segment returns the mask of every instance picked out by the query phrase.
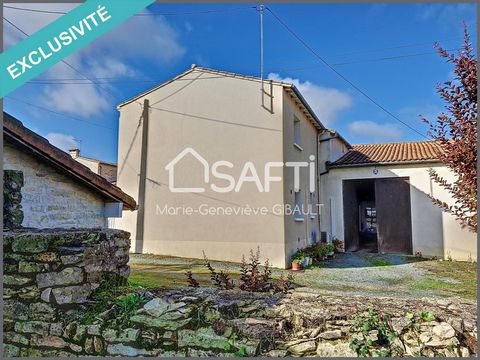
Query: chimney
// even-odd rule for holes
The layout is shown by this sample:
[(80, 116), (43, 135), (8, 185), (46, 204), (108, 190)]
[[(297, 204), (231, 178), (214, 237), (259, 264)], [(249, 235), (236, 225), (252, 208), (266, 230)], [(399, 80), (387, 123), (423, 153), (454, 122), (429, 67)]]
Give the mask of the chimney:
[(74, 149), (70, 149), (69, 152), (70, 156), (74, 159), (78, 158), (80, 153), (80, 149), (76, 148)]

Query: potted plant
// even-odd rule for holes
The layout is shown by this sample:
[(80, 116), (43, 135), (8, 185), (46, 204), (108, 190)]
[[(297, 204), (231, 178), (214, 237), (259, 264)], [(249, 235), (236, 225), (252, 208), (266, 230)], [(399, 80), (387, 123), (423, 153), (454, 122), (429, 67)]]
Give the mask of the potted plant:
[(327, 244), (326, 247), (326, 254), (328, 257), (332, 257), (334, 254), (335, 246), (332, 244)]
[(303, 259), (293, 259), (292, 264), (292, 271), (300, 271), (302, 268)]

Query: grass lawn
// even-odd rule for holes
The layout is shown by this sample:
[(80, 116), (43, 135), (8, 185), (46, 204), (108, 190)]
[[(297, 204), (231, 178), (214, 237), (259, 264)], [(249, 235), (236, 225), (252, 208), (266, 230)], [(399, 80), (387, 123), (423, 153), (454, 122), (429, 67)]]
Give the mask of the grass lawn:
[[(459, 297), (476, 301), (477, 282), (476, 263), (419, 259), (397, 255), (357, 254), (338, 254), (335, 259), (311, 267), (300, 273), (295, 273), (295, 284), (303, 290), (324, 294), (331, 294), (412, 297)], [(129, 281), (131, 285), (149, 288), (168, 288), (183, 287), (188, 285), (185, 274), (187, 270), (191, 271), (201, 286), (212, 287), (209, 271), (203, 266), (203, 260), (179, 258), (166, 256), (132, 254), (130, 263), (131, 273)], [(227, 271), (233, 280), (240, 278), (239, 264), (211, 261), (213, 267), (219, 270)], [(286, 274), (287, 270), (274, 269), (272, 274), (273, 278), (278, 278), (282, 273)]]

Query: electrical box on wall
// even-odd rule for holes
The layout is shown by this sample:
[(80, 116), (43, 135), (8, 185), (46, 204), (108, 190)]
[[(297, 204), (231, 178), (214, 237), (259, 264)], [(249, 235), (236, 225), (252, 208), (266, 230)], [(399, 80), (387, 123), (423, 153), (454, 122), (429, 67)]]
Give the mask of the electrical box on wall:
[(105, 206), (105, 217), (110, 218), (122, 218), (123, 204), (122, 202), (117, 202), (119, 203), (106, 203)]

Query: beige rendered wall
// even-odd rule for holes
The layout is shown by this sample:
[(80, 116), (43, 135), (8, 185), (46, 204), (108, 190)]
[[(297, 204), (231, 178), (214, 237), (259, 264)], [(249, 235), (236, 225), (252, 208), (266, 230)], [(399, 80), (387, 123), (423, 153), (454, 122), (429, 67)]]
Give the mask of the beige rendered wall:
[[(476, 260), (476, 234), (462, 228), (452, 215), (444, 212), (432, 203), (428, 196), (430, 195), (448, 203), (453, 203), (450, 195), (429, 178), (428, 169), (433, 168), (443, 177), (448, 180), (452, 180), (455, 175), (445, 167), (434, 163), (417, 165), (377, 166), (378, 174), (373, 173), (374, 167), (356, 167), (331, 169), (328, 175), (323, 176), (325, 185), (323, 193), (323, 202), (327, 203), (326, 210), (322, 215), (322, 230), (331, 232), (335, 237), (343, 240), (344, 233), (343, 220), (342, 181), (348, 179), (399, 177), (410, 177), (410, 182), (413, 253), (420, 252), (424, 255), (445, 258), (452, 258), (458, 260)], [(332, 212), (330, 216), (328, 202), (332, 200)]]
[[(263, 258), (267, 257), (276, 266), (285, 267), (284, 228), (284, 216), (273, 214), (271, 208), (277, 204), (283, 204), (283, 182), (273, 182), (269, 193), (259, 192), (255, 184), (246, 182), (238, 192), (216, 193), (203, 180), (203, 166), (189, 154), (175, 165), (175, 187), (205, 187), (205, 193), (173, 193), (168, 188), (169, 174), (164, 167), (186, 148), (192, 148), (211, 164), (216, 161), (223, 160), (233, 163), (234, 169), (222, 167), (221, 171), (230, 174), (237, 180), (245, 163), (249, 161), (254, 164), (259, 175), (263, 180), (265, 163), (271, 161), (283, 161), (282, 145), (282, 88), (274, 85), (274, 110), (273, 114), (261, 107), (260, 82), (215, 75), (195, 71), (145, 96), (150, 100), (149, 139), (147, 170), (144, 253), (164, 254), (197, 258), (201, 258), (203, 250), (209, 258), (230, 261), (240, 261), (242, 257), (259, 246)], [(138, 123), (142, 109), (135, 101), (121, 108), (119, 130), (118, 175), (117, 186), (136, 197), (138, 193), (142, 125)], [(239, 211), (248, 207), (253, 208), (268, 208), (266, 215), (202, 215), (202, 211), (212, 208), (222, 211)], [(117, 227), (129, 231), (135, 240), (136, 212), (124, 212), (123, 217), (115, 222)], [(226, 186), (228, 181), (212, 178), (210, 182), (220, 186)], [(177, 211), (175, 215), (160, 214), (166, 208)], [(281, 176), (282, 168), (272, 170), (272, 175)], [(183, 209), (198, 210), (192, 214), (182, 214)]]
[(97, 174), (99, 174), (99, 162), (94, 160), (89, 159), (82, 157), (74, 157), (75, 160), (86, 166), (93, 172)]
[[(310, 198), (309, 179), (309, 169), (305, 167), (300, 169), (300, 192), (305, 213), (299, 217), (293, 214), (285, 214), (285, 235), (286, 261), (290, 266), (290, 257), (298, 250), (312, 244), (316, 241), (320, 241), (319, 222), (319, 216), (313, 213), (317, 213), (318, 194), (319, 194), (317, 183), (315, 183), (315, 191)], [(314, 155), (317, 159), (317, 136), (318, 132), (314, 126), (299, 109), (292, 98), (285, 92), (283, 108), (284, 116), (283, 120), (284, 124), (283, 140), (284, 144), (284, 162), (310, 162), (309, 155)], [(293, 169), (286, 167), (284, 170), (284, 181), (285, 183), (284, 194), (285, 203), (295, 207), (294, 173)], [(294, 145), (294, 116), (300, 120), (300, 148)], [(312, 211), (308, 211), (308, 204), (313, 204)]]

